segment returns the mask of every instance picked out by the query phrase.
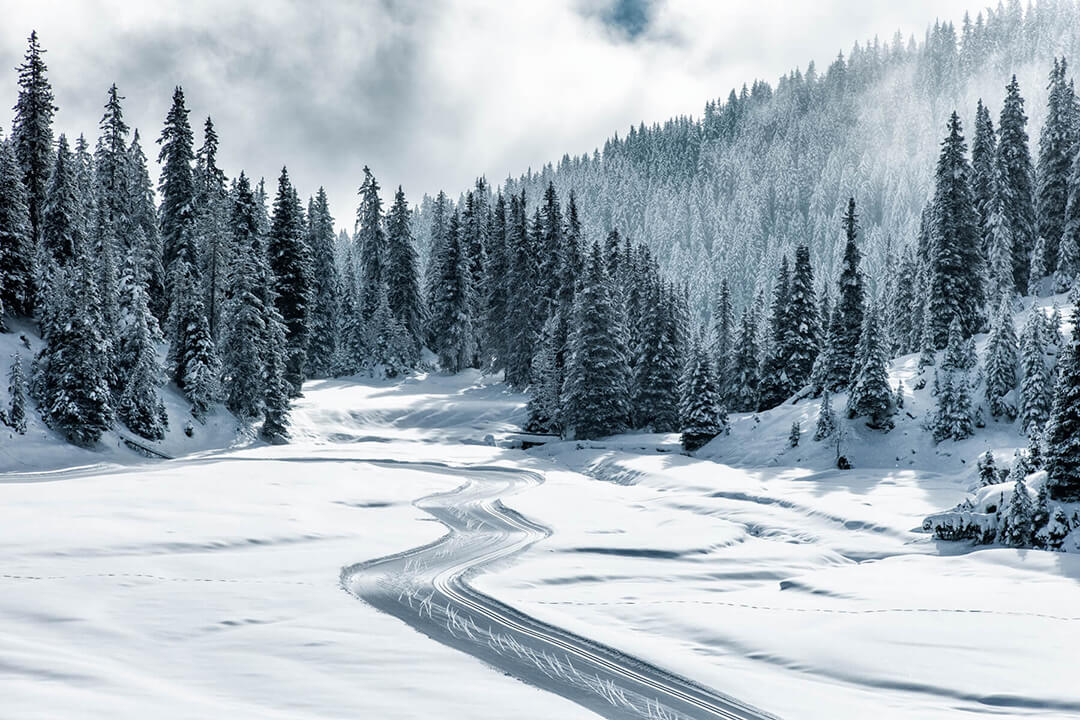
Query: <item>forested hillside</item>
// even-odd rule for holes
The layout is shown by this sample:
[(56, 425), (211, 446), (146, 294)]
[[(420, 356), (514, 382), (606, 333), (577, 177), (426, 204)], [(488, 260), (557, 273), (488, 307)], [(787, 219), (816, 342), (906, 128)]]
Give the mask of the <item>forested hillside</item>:
[[(648, 246), (665, 272), (688, 283), (696, 309), (706, 313), (723, 277), (728, 279), (736, 306), (771, 290), (782, 257), (806, 242), (821, 283), (838, 271), (843, 245), (840, 223), (849, 196), (857, 197), (864, 234), (865, 269), (873, 286), (893, 254), (916, 237), (923, 208), (930, 199), (937, 150), (950, 114), (955, 108), (967, 129), (973, 128), (979, 98), (997, 119), (1011, 75), (1016, 74), (1032, 129), (1041, 127), (1046, 113), (1047, 71), (1056, 56), (1080, 57), (1080, 6), (1070, 0), (1044, 0), (1024, 9), (1019, 0), (1011, 0), (957, 22), (936, 22), (921, 39), (885, 35), (859, 43), (830, 61), (820, 58), (782, 76), (776, 83), (755, 81), (707, 103), (700, 118), (681, 117), (615, 134), (598, 148), (500, 182), (505, 195), (525, 193), (530, 206), (540, 202), (550, 181), (561, 197), (576, 192), (584, 235), (601, 237), (612, 228)], [(425, 198), (416, 225), (422, 255), (427, 254), (433, 199)]]

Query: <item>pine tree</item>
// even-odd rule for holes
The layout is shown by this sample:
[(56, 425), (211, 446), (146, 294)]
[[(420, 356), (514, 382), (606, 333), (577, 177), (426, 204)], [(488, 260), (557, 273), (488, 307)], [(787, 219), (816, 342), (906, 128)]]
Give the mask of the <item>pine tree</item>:
[(745, 308), (742, 315), (739, 337), (732, 365), (733, 388), (730, 401), (735, 412), (754, 412), (758, 406), (758, 387), (759, 383), (756, 332), (756, 318), (751, 308)]
[(45, 51), (40, 47), (35, 30), (30, 34), (24, 63), (18, 67), (18, 83), (20, 87), (13, 126), (12, 141), (26, 190), (32, 242), (39, 242), (42, 236), (48, 184), (52, 168), (53, 150), (52, 118), (57, 109), (53, 104), (54, 99), (50, 83), (47, 78), (47, 69), (42, 56)]
[(999, 535), (1001, 542), (1011, 547), (1030, 547), (1032, 543), (1032, 524), (1034, 509), (1029, 492), (1023, 478), (1023, 476), (1015, 479), (1014, 487)]
[(1015, 334), (1009, 300), (1003, 296), (993, 322), (987, 345), (986, 372), (986, 398), (992, 417), (1004, 416), (1010, 420), (1016, 417), (1017, 410), (1013, 397), (1017, 382), (1016, 377), (1017, 359), (1017, 339)]
[(1021, 356), (1020, 417), (1022, 426), (1029, 436), (1040, 431), (1048, 416), (1049, 410), (1049, 401), (1050, 379), (1045, 360), (1043, 321), (1039, 309), (1033, 309), (1031, 314), (1021, 333), (1020, 346)]
[(26, 433), (26, 411), (25, 406), (26, 384), (22, 361), (19, 353), (15, 352), (12, 356), (12, 364), (8, 375), (9, 382), (8, 387), (9, 405), (5, 420), (6, 424), (21, 435)]
[(980, 249), (988, 265), (990, 261), (991, 232), (992, 224), (990, 219), (994, 211), (995, 202), (1000, 202), (1000, 197), (997, 192), (995, 159), (996, 151), (996, 138), (989, 111), (979, 98), (977, 102), (974, 138), (972, 144), (972, 192), (979, 221), (980, 237)]
[(1013, 241), (1000, 194), (995, 194), (990, 203), (990, 211), (986, 222), (988, 235), (987, 240), (988, 271), (989, 283), (986, 296), (991, 305), (999, 305), (1003, 299), (1010, 302), (1015, 293), (1013, 260), (1014, 256)]
[(789, 434), (788, 442), (790, 447), (794, 448), (799, 446), (801, 435), (801, 423), (797, 420), (792, 422), (792, 425)]
[(1072, 160), (1068, 182), (1068, 195), (1066, 205), (1063, 230), (1060, 243), (1058, 260), (1056, 290), (1061, 293), (1070, 288), (1080, 271), (1080, 152)]
[(989, 449), (980, 458), (978, 462), (978, 468), (980, 483), (983, 487), (999, 483), (998, 474), (993, 454)]
[(691, 452), (701, 448), (711, 440), (725, 431), (727, 423), (726, 411), (718, 391), (712, 360), (698, 344), (693, 350), (691, 368), (685, 390), (681, 410), (681, 443), (684, 450)]
[(1041, 235), (1036, 239), (1029, 265), (1029, 275), (1027, 286), (1029, 293), (1038, 296), (1044, 296), (1041, 280), (1047, 275), (1048, 269), (1045, 262), (1047, 242)]
[(680, 421), (678, 412), (680, 367), (671, 327), (673, 323), (672, 312), (673, 299), (658, 286), (653, 286), (644, 320), (644, 325), (641, 344), (638, 349), (633, 379), (632, 418), (635, 427), (648, 428), (655, 432), (675, 432)]
[(538, 351), (534, 357), (531, 372), (533, 378), (528, 405), (528, 421), (526, 427), (529, 432), (550, 433), (560, 432), (560, 373), (556, 359), (558, 352), (558, 329), (559, 319), (557, 313), (547, 319), (543, 329)]
[(722, 401), (727, 402), (731, 388), (730, 370), (734, 344), (735, 325), (730, 290), (727, 278), (722, 278), (713, 314), (712, 330), (713, 334), (713, 342), (712, 353), (717, 381), (718, 391)]
[(163, 266), (163, 255), (153, 187), (147, 167), (147, 159), (141, 147), (139, 132), (135, 130), (128, 152), (128, 167), (131, 208), (129, 212), (132, 225), (132, 235), (129, 252), (137, 254), (140, 264), (140, 273), (146, 285), (150, 310), (160, 327), (167, 318), (167, 299), (165, 287), (165, 274)]
[(837, 430), (837, 419), (831, 405), (831, 396), (826, 388), (822, 395), (814, 437), (814, 441), (821, 441), (833, 437)]
[(161, 147), (157, 161), (162, 165), (159, 183), (161, 202), (159, 221), (162, 242), (166, 292), (169, 307), (178, 300), (174, 290), (184, 273), (194, 274), (192, 280), (197, 281), (198, 263), (195, 230), (195, 190), (192, 165), (194, 159), (193, 138), (182, 89), (178, 86), (174, 91), (172, 104), (158, 143)]
[(858, 220), (854, 198), (850, 198), (843, 220), (846, 240), (838, 287), (837, 303), (833, 311), (829, 352), (830, 364), (827, 381), (829, 387), (835, 390), (847, 387), (853, 375), (855, 356), (864, 320), (864, 290), (863, 277), (859, 267), (861, 255), (857, 244)]
[(789, 380), (791, 392), (800, 389), (809, 382), (814, 363), (819, 353), (820, 331), (817, 312), (813, 273), (810, 263), (809, 247), (801, 244), (797, 249), (787, 306), (785, 328), (785, 371)]
[(782, 261), (778, 279), (774, 287), (769, 319), (769, 332), (765, 342), (765, 349), (760, 374), (759, 389), (759, 410), (771, 409), (782, 403), (791, 394), (792, 385), (787, 374), (788, 338), (788, 307), (790, 291), (790, 274), (786, 256)]
[(954, 111), (949, 122), (949, 135), (943, 142), (936, 172), (936, 185), (934, 197), (934, 238), (929, 257), (930, 281), (928, 305), (936, 347), (943, 347), (946, 343), (953, 318), (959, 319), (962, 336), (967, 337), (978, 332), (983, 322), (981, 315), (983, 295), (979, 246), (978, 222), (969, 181), (971, 171), (966, 158), (966, 148), (958, 116)]
[(122, 284), (121, 317), (117, 336), (119, 340), (117, 365), (123, 374), (123, 391), (117, 404), (117, 416), (133, 433), (150, 440), (162, 440), (168, 425), (167, 415), (159, 391), (165, 373), (158, 360), (152, 329), (152, 317), (150, 313), (145, 288), (138, 274), (137, 259), (130, 255)]
[(229, 211), (229, 201), (224, 173), (217, 165), (218, 137), (211, 118), (207, 117), (204, 126), (204, 143), (197, 153), (194, 177), (196, 192), (196, 232), (200, 258), (202, 263), (201, 274), (205, 288), (205, 302), (210, 330), (215, 341), (219, 340), (223, 309), (223, 300), (227, 291), (225, 285), (230, 248), (228, 243), (227, 218)]
[(434, 279), (431, 322), (435, 346), (433, 350), (438, 354), (442, 368), (447, 372), (456, 373), (470, 366), (475, 352), (475, 338), (473, 324), (471, 294), (473, 287), (469, 265), (469, 258), (462, 245), (460, 215), (456, 209), (449, 221), (438, 267), (441, 275)]
[(365, 320), (371, 317), (377, 307), (380, 288), (385, 281), (386, 243), (386, 234), (383, 227), (382, 204), (379, 194), (380, 187), (368, 167), (364, 166), (364, 180), (358, 192), (360, 196), (360, 204), (357, 210), (356, 226), (354, 235), (359, 255), (359, 262), (362, 312)]
[(1034, 172), (1028, 146), (1027, 121), (1015, 74), (1006, 89), (1006, 94), (999, 121), (996, 163), (998, 186), (997, 190), (1003, 201), (1004, 211), (1013, 245), (1014, 285), (1021, 295), (1027, 294), (1027, 282), (1029, 274), (1029, 259), (1036, 237), (1035, 214)]
[(949, 340), (935, 385), (935, 394), (937, 398), (937, 409), (932, 425), (933, 436), (937, 442), (950, 438), (957, 441), (970, 437), (974, 431), (969, 382), (966, 365), (963, 332), (960, 317), (955, 316), (949, 328)]
[(337, 351), (340, 313), (342, 309), (339, 294), (341, 281), (336, 258), (334, 226), (325, 190), (321, 186), (309, 208), (307, 242), (311, 252), (312, 280), (310, 320), (310, 338), (305, 365), (307, 373), (313, 377), (328, 377), (332, 372), (333, 359)]
[(15, 315), (28, 315), (32, 312), (35, 298), (35, 248), (29, 214), (27, 194), (23, 185), (22, 174), (14, 152), (12, 142), (0, 138), (0, 304), (6, 312)]
[(848, 418), (864, 416), (869, 417), (868, 426), (875, 428), (889, 429), (892, 425), (888, 418), (894, 412), (892, 391), (888, 383), (887, 362), (875, 310), (871, 307), (866, 314), (863, 328), (856, 354), (853, 380), (848, 400)]
[(447, 226), (451, 209), (450, 204), (444, 192), (440, 191), (432, 204), (431, 223), (429, 231), (430, 243), (428, 250), (428, 260), (424, 270), (424, 296), (429, 310), (427, 314), (428, 324), (425, 330), (425, 340), (429, 347), (434, 347), (433, 328), (431, 324), (431, 306), (438, 293), (437, 283), (445, 271), (443, 264), (444, 247), (446, 242)]
[(267, 352), (265, 358), (266, 365), (263, 402), (264, 418), (260, 431), (260, 437), (272, 444), (282, 444), (288, 441), (289, 400), (292, 386), (287, 378), (287, 368), (288, 354), (271, 350), (287, 345), (287, 325), (272, 303), (268, 303), (265, 344), (271, 351)]
[(562, 396), (563, 420), (566, 434), (571, 438), (591, 439), (619, 432), (625, 428), (629, 413), (628, 366), (617, 336), (619, 323), (604, 259), (599, 245), (593, 244), (588, 269), (575, 299), (571, 341), (571, 352)]
[(310, 335), (309, 319), (313, 283), (310, 250), (307, 244), (303, 211), (298, 194), (291, 184), (286, 168), (283, 167), (273, 207), (273, 214), (267, 247), (277, 311), (285, 324), (286, 347), (285, 376), (291, 397), (299, 397), (306, 376), (304, 367)]
[(390, 310), (405, 332), (412, 347), (406, 361), (411, 366), (418, 359), (423, 322), (423, 308), (420, 296), (420, 285), (418, 273), (418, 261), (411, 230), (411, 217), (403, 190), (399, 185), (394, 203), (387, 217), (385, 276)]
[(1075, 153), (1075, 129), (1076, 98), (1070, 83), (1066, 82), (1066, 63), (1064, 57), (1059, 61), (1055, 58), (1048, 85), (1049, 92), (1047, 114), (1041, 130), (1037, 171), (1036, 202), (1037, 235), (1044, 243), (1040, 257), (1041, 264), (1045, 272), (1053, 272), (1056, 268), (1059, 244), (1064, 230), (1068, 196), (1068, 184), (1071, 162)]
[(43, 250), (50, 259), (61, 265), (66, 265), (75, 259), (77, 247), (84, 246), (88, 241), (82, 219), (82, 207), (78, 190), (75, 161), (65, 136), (61, 135), (59, 139), (57, 153), (44, 204), (40, 222), (41, 244)]
[(510, 216), (507, 243), (508, 264), (507, 333), (507, 353), (505, 367), (505, 379), (510, 386), (517, 389), (523, 389), (529, 384), (531, 365), (536, 339), (535, 327), (537, 314), (537, 276), (538, 272), (527, 226), (527, 216), (524, 196), (512, 196), (510, 203)]
[(174, 300), (169, 321), (174, 329), (169, 349), (173, 378), (191, 404), (192, 415), (202, 421), (217, 396), (219, 365), (213, 340), (211, 336), (199, 286), (187, 263), (181, 259), (174, 262)]
[(505, 197), (500, 190), (497, 196), (494, 207), (487, 251), (484, 285), (487, 300), (485, 304), (485, 334), (488, 344), (488, 354), (493, 358), (492, 369), (496, 370), (505, 369), (508, 352), (508, 332), (507, 320), (510, 293), (508, 276), (510, 264), (507, 240), (509, 223)]
[(1075, 308), (1073, 314), (1073, 331), (1071, 341), (1060, 363), (1060, 370), (1054, 395), (1052, 408), (1045, 432), (1047, 481), (1051, 498), (1062, 501), (1073, 502), (1080, 500), (1080, 332), (1077, 325), (1080, 318)]

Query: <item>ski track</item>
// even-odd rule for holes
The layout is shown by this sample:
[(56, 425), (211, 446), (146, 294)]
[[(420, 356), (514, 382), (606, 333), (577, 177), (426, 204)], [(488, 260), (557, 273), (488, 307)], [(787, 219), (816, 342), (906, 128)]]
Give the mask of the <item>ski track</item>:
[(539, 473), (497, 466), (460, 467), (433, 463), (414, 463), (463, 477), (465, 482), (453, 490), (421, 498), (413, 504), (441, 522), (449, 531), (433, 543), (342, 569), (340, 581), (345, 591), (400, 619), (432, 639), (465, 652), (522, 681), (563, 696), (607, 718), (662, 720), (717, 718), (729, 720), (763, 720), (776, 717), (719, 692), (663, 670), (617, 650), (537, 620), (470, 587), (467, 578), (522, 551), (550, 534), (549, 529), (533, 522), (502, 504), (501, 497), (544, 481)]

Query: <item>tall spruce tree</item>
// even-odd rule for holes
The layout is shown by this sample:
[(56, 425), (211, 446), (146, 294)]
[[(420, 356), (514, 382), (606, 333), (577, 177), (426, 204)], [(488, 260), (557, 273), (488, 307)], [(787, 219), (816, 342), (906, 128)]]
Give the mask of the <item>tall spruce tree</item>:
[(1078, 325), (1080, 314), (1074, 307), (1072, 337), (1062, 360), (1051, 411), (1045, 434), (1046, 447), (1045, 466), (1050, 497), (1056, 500), (1068, 502), (1080, 501), (1080, 329)]
[(785, 371), (788, 377), (791, 391), (796, 391), (808, 383), (816, 359), (819, 353), (820, 331), (813, 273), (808, 246), (800, 244), (796, 249), (794, 270), (792, 276), (786, 311), (787, 318), (785, 324)]
[(611, 286), (601, 248), (594, 243), (589, 254), (588, 268), (575, 299), (570, 355), (562, 397), (564, 431), (568, 437), (579, 439), (593, 439), (619, 432), (625, 428), (630, 410), (628, 386), (629, 371), (619, 336), (619, 318), (611, 296)]
[(773, 297), (768, 322), (769, 328), (765, 341), (764, 356), (760, 373), (759, 392), (759, 410), (765, 410), (775, 407), (784, 401), (791, 393), (792, 387), (787, 371), (788, 306), (790, 290), (790, 272), (786, 255), (782, 260), (779, 275), (773, 290)]
[(379, 193), (380, 188), (369, 168), (364, 166), (364, 180), (359, 190), (360, 202), (358, 207), (354, 237), (359, 255), (359, 262), (362, 312), (365, 320), (371, 317), (378, 303), (378, 296), (380, 289), (385, 281), (386, 243), (386, 233), (383, 226), (382, 203)]
[(711, 440), (725, 431), (727, 423), (726, 411), (719, 395), (712, 358), (704, 350), (700, 343), (696, 343), (691, 352), (691, 363), (687, 381), (684, 388), (681, 406), (681, 444), (684, 449), (691, 452), (701, 448)]
[(230, 205), (224, 172), (217, 166), (218, 137), (211, 118), (207, 117), (204, 126), (204, 141), (197, 153), (194, 177), (196, 192), (196, 231), (201, 267), (201, 275), (205, 290), (205, 302), (210, 330), (216, 342), (219, 338), (223, 312), (224, 298), (227, 291), (225, 286), (230, 248), (227, 228)]
[(299, 397), (305, 377), (305, 363), (310, 335), (309, 317), (312, 297), (312, 276), (311, 253), (307, 245), (303, 210), (297, 193), (290, 181), (287, 170), (283, 166), (273, 206), (273, 213), (267, 247), (276, 307), (284, 323), (287, 352), (285, 360), (285, 377), (291, 397)]
[(423, 307), (420, 295), (420, 283), (418, 271), (418, 260), (411, 229), (411, 216), (403, 189), (399, 185), (393, 205), (387, 217), (385, 276), (389, 309), (406, 334), (412, 348), (407, 362), (413, 365), (418, 358), (423, 324)]
[(120, 368), (123, 379), (122, 390), (117, 405), (117, 417), (134, 433), (149, 440), (162, 440), (169, 421), (159, 392), (164, 379), (164, 371), (158, 359), (154, 333), (156, 324), (150, 311), (145, 287), (140, 276), (137, 256), (128, 255), (121, 284), (120, 305), (121, 310), (117, 335), (118, 341), (116, 366)]
[(997, 152), (996, 159), (998, 192), (1003, 202), (1004, 212), (1013, 242), (1014, 285), (1022, 296), (1027, 293), (1030, 254), (1034, 246), (1036, 234), (1035, 211), (1034, 172), (1029, 150), (1023, 99), (1020, 95), (1019, 86), (1014, 75), (1006, 90), (1006, 95), (999, 119)]
[(147, 167), (147, 158), (141, 147), (139, 131), (135, 130), (129, 147), (128, 164), (130, 199), (132, 206), (129, 212), (132, 224), (132, 236), (129, 243), (130, 252), (137, 255), (141, 266), (141, 275), (146, 285), (150, 310), (160, 327), (167, 319), (167, 301), (162, 247), (154, 191)]
[(1003, 297), (1000, 302), (992, 324), (987, 346), (985, 367), (986, 373), (986, 398), (992, 417), (1004, 416), (1010, 420), (1016, 417), (1017, 409), (1014, 397), (1017, 381), (1017, 340), (1013, 324), (1011, 305), (1008, 298)]
[(725, 276), (721, 281), (713, 313), (712, 331), (713, 339), (712, 355), (717, 379), (718, 391), (723, 402), (728, 402), (731, 385), (730, 371), (736, 330), (730, 289), (728, 280)]
[(1037, 236), (1045, 241), (1040, 261), (1045, 272), (1050, 273), (1056, 269), (1059, 244), (1064, 230), (1068, 196), (1068, 184), (1071, 162), (1075, 154), (1076, 138), (1076, 98), (1071, 84), (1066, 81), (1066, 60), (1055, 58), (1049, 79), (1047, 112), (1040, 135), (1037, 171), (1036, 202)]
[(868, 417), (868, 426), (879, 429), (889, 429), (892, 425), (888, 418), (895, 410), (892, 391), (888, 382), (887, 361), (876, 310), (870, 306), (865, 315), (864, 323), (856, 355), (854, 372), (851, 389), (848, 400), (848, 418)]
[(174, 91), (172, 104), (166, 118), (165, 125), (157, 142), (161, 146), (157, 160), (162, 166), (158, 187), (161, 197), (159, 220), (163, 251), (166, 291), (169, 308), (178, 300), (173, 296), (181, 275), (197, 273), (199, 268), (196, 240), (195, 188), (192, 166), (194, 160), (193, 137), (182, 89), (178, 85)]
[(854, 197), (850, 198), (843, 219), (846, 240), (838, 286), (837, 300), (832, 317), (830, 331), (830, 365), (827, 378), (828, 386), (835, 391), (847, 387), (852, 377), (856, 351), (863, 326), (865, 295), (863, 275), (859, 267), (861, 256), (857, 243), (858, 219)]
[(29, 213), (28, 200), (19, 166), (11, 142), (0, 137), (0, 304), (5, 312), (15, 315), (29, 315), (33, 310), (35, 295), (35, 245)]
[(470, 366), (475, 352), (475, 337), (473, 324), (471, 294), (473, 288), (468, 255), (462, 241), (460, 213), (455, 209), (447, 226), (438, 267), (441, 274), (435, 279), (433, 290), (431, 323), (436, 352), (443, 370), (453, 374)]
[(339, 317), (342, 309), (339, 294), (341, 280), (339, 274), (335, 245), (334, 220), (330, 212), (327, 195), (324, 188), (320, 187), (308, 213), (308, 245), (311, 251), (312, 273), (312, 282), (310, 320), (310, 338), (306, 361), (307, 373), (313, 377), (326, 377), (330, 375), (339, 340)]
[(15, 154), (22, 171), (22, 178), (25, 186), (33, 242), (39, 242), (42, 234), (48, 185), (53, 163), (53, 141), (52, 122), (54, 114), (57, 110), (43, 57), (45, 50), (40, 47), (36, 31), (32, 31), (29, 37), (24, 63), (18, 67), (18, 83), (20, 88), (15, 109), (12, 138)]
[(987, 262), (987, 275), (989, 280), (986, 296), (992, 306), (998, 305), (1002, 300), (1011, 301), (1015, 293), (1013, 257), (1014, 259), (1013, 240), (1005, 212), (1003, 201), (1000, 194), (995, 193), (990, 201), (988, 218), (986, 222), (988, 235)]
[(939, 442), (950, 438), (957, 441), (970, 437), (974, 431), (974, 423), (970, 393), (970, 384), (966, 359), (962, 320), (955, 316), (949, 327), (949, 339), (935, 385), (935, 394), (937, 398), (937, 409), (932, 422), (932, 432), (935, 440)]
[(509, 310), (510, 289), (508, 285), (509, 279), (508, 216), (506, 200), (501, 190), (496, 198), (492, 215), (492, 222), (488, 240), (487, 259), (484, 284), (487, 297), (485, 305), (485, 334), (488, 344), (488, 352), (493, 359), (492, 368), (496, 370), (504, 369), (508, 352), (508, 332), (507, 317)]
[(1050, 392), (1051, 378), (1047, 367), (1045, 353), (1044, 322), (1040, 310), (1034, 308), (1021, 333), (1020, 346), (1021, 378), (1020, 397), (1020, 417), (1022, 426), (1030, 437), (1035, 433), (1040, 432), (1048, 416), (1050, 403)]
[(88, 242), (82, 217), (83, 210), (77, 182), (75, 159), (70, 150), (66, 137), (61, 134), (41, 218), (41, 245), (47, 259), (65, 266), (76, 259), (77, 250)]
[(743, 308), (738, 339), (731, 367), (733, 382), (730, 400), (732, 409), (737, 412), (754, 412), (758, 406), (759, 364), (758, 366), (757, 319), (751, 307)]
[(949, 134), (943, 142), (935, 177), (936, 184), (933, 204), (935, 232), (929, 259), (930, 283), (928, 295), (932, 328), (936, 345), (941, 348), (946, 345), (952, 320), (958, 318), (963, 338), (968, 337), (981, 329), (983, 298), (978, 222), (969, 180), (971, 173), (966, 157), (966, 147), (958, 115), (953, 111), (948, 124)]
[(532, 359), (536, 340), (536, 332), (538, 293), (538, 269), (529, 231), (524, 193), (520, 197), (512, 196), (510, 202), (510, 214), (507, 243), (508, 264), (507, 335), (507, 352), (505, 368), (505, 378), (508, 384), (517, 389), (523, 389), (529, 385)]
[(26, 382), (22, 359), (19, 352), (14, 352), (11, 358), (12, 363), (8, 374), (8, 390), (9, 404), (4, 422), (17, 433), (25, 434), (27, 428), (26, 421)]
[(988, 265), (989, 262), (989, 249), (991, 242), (991, 226), (990, 217), (994, 210), (994, 201), (998, 197), (996, 179), (997, 172), (995, 163), (996, 147), (996, 138), (989, 111), (980, 98), (977, 102), (974, 138), (972, 142), (972, 173), (971, 186), (979, 223), (980, 249)]
[(651, 290), (643, 323), (642, 341), (637, 349), (632, 388), (632, 420), (635, 427), (648, 428), (654, 432), (674, 432), (679, 428), (679, 382), (682, 369), (679, 365), (677, 352), (671, 327), (674, 321), (672, 317), (674, 299), (657, 282)]

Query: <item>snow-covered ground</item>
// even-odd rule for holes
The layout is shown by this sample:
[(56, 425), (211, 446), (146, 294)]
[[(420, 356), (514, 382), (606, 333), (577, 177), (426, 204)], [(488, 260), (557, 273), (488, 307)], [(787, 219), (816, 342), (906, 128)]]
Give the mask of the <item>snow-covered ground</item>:
[[(630, 434), (595, 443), (562, 442), (525, 452), (486, 445), (520, 423), (524, 398), (471, 373), (383, 382), (345, 380), (312, 382), (294, 415), (294, 443), (271, 448), (221, 431), (223, 448), (198, 447), (178, 461), (150, 461), (106, 443), (96, 452), (68, 448), (35, 423), (36, 439), (0, 437), (0, 635), (0, 717), (265, 717), (480, 718), (589, 716), (576, 705), (524, 685), (433, 641), (343, 592), (337, 581), (342, 567), (432, 541), (444, 530), (410, 503), (418, 497), (451, 489), (459, 480), (420, 463), (511, 465), (545, 473), (546, 482), (505, 502), (555, 533), (473, 585), (527, 613), (627, 651), (785, 718), (946, 718), (963, 712), (1008, 717), (1077, 717), (1080, 709), (1075, 663), (1080, 642), (1080, 555), (941, 543), (921, 531), (923, 517), (960, 502), (971, 488), (975, 456), (989, 445), (1006, 457), (1020, 440), (1012, 427), (989, 428), (965, 443), (929, 444), (916, 420), (903, 417), (888, 436), (851, 426), (848, 448), (854, 471), (829, 470), (835, 451), (810, 439), (818, 403), (809, 401), (761, 415), (734, 417), (733, 430), (691, 458), (679, 453), (676, 436)], [(784, 444), (793, 420), (804, 418), (801, 447)], [(916, 392), (908, 408), (918, 417), (928, 396)], [(894, 366), (895, 379), (913, 370), (912, 357)]]

